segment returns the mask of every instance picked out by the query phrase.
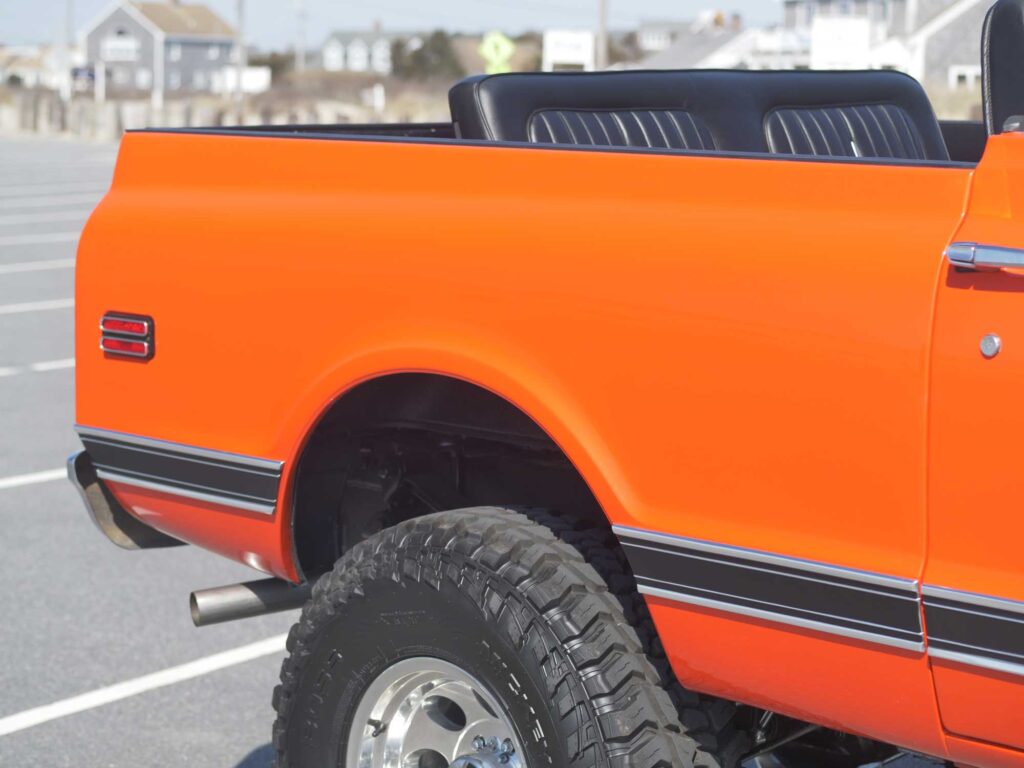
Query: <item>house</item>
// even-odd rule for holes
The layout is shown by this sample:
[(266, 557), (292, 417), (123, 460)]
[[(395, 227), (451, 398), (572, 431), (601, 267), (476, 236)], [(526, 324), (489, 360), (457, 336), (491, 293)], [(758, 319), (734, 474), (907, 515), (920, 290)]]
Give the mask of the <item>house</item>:
[(234, 29), (207, 6), (171, 0), (167, 2), (120, 0), (107, 8), (83, 33), (86, 62), (95, 72), (97, 95), (101, 97), (110, 93), (150, 93), (156, 106), (162, 104), (165, 94), (193, 92), (210, 92), (226, 67), (236, 66), (236, 34)]
[(811, 34), (810, 63), (813, 68), (890, 68), (904, 70), (925, 84), (952, 88), (973, 88), (981, 84), (980, 43), (983, 22), (992, 0), (784, 0), (785, 27), (809, 29)]
[(384, 32), (378, 29), (373, 31), (359, 32), (336, 31), (329, 36), (321, 49), (321, 65), (324, 70), (332, 72), (367, 72), (385, 75), (393, 73), (392, 48), (395, 42), (401, 41), (415, 48), (418, 42), (422, 45), (422, 36), (414, 33)]
[(983, 20), (992, 0), (783, 0), (783, 23), (773, 28), (740, 30), (732, 26), (696, 26), (676, 31), (673, 44), (641, 61), (640, 66), (654, 68), (832, 69), (895, 69), (907, 72), (927, 85), (955, 89), (968, 89), (980, 86), (980, 43)]

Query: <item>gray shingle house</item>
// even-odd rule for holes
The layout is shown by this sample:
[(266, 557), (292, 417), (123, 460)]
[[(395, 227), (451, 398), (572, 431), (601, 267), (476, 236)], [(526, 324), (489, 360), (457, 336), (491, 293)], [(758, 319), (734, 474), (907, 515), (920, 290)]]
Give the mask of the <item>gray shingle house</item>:
[(209, 92), (222, 72), (235, 62), (236, 50), (235, 30), (208, 7), (171, 0), (167, 2), (119, 0), (107, 8), (85, 31), (83, 36), (86, 61), (95, 72), (98, 93), (150, 93), (156, 106), (162, 104), (165, 95), (181, 92)]
[[(823, 50), (841, 48), (842, 40), (861, 35), (867, 51), (863, 64), (875, 68), (896, 68), (909, 72), (922, 82), (954, 88), (975, 87), (980, 79), (980, 40), (984, 17), (993, 0), (784, 0), (785, 27), (792, 29), (810, 29), (814, 38), (812, 44)], [(811, 66), (828, 65), (828, 61), (816, 62), (813, 49)]]

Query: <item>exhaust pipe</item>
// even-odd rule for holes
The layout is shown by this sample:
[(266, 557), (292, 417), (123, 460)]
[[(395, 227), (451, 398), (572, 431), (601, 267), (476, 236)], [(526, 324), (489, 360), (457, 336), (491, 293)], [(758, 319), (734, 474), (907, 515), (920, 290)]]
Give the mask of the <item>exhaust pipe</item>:
[(261, 580), (214, 588), (193, 592), (190, 597), (191, 616), (195, 626), (200, 627), (300, 608), (309, 599), (312, 589), (312, 581), (297, 586), (276, 577)]

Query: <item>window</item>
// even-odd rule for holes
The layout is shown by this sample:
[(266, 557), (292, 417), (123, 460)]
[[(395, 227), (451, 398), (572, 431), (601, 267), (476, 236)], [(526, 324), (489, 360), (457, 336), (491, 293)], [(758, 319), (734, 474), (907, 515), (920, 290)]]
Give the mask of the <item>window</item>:
[(177, 62), (181, 60), (182, 56), (182, 45), (175, 43), (168, 46), (168, 57), (170, 61)]
[(193, 75), (193, 88), (196, 90), (206, 90), (208, 81), (207, 73), (201, 70), (198, 70)]
[(136, 38), (130, 35), (126, 28), (117, 28), (113, 34), (104, 38), (101, 44), (101, 58), (108, 62), (132, 62), (138, 60), (140, 51), (140, 43)]
[(948, 84), (950, 89), (961, 90), (972, 90), (976, 89), (981, 78), (981, 65), (954, 65), (949, 68), (948, 73)]
[(131, 81), (129, 70), (122, 67), (116, 67), (112, 69), (112, 80), (114, 85), (120, 87), (127, 87)]
[(182, 79), (181, 74), (178, 70), (173, 70), (168, 73), (168, 85), (171, 90), (180, 90), (182, 83)]
[(215, 61), (219, 59), (221, 55), (221, 47), (218, 45), (210, 45), (207, 49), (207, 58), (211, 61)]
[(141, 68), (136, 70), (135, 79), (135, 85), (140, 90), (149, 90), (152, 86), (153, 79), (151, 70), (147, 68)]

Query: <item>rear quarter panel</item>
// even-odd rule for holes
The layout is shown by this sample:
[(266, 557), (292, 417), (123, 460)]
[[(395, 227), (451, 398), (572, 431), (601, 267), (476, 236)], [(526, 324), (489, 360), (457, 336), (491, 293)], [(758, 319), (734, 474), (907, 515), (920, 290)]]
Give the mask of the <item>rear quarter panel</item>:
[[(123, 499), (162, 530), (295, 579), (289, 532), (291, 474), (309, 429), (333, 400), (362, 380), (397, 371), (435, 371), (478, 383), (518, 405), (548, 431), (580, 469), (612, 522), (916, 579), (924, 562), (926, 376), (932, 305), (942, 252), (961, 215), (970, 171), (956, 168), (899, 167), (407, 143), (132, 133), (125, 139), (112, 191), (87, 225), (77, 267), (79, 423), (285, 462), (285, 495), (274, 519), (162, 502), (149, 493)], [(696, 687), (937, 752), (943, 748), (925, 658), (652, 602), (660, 629), (679, 677)], [(105, 360), (96, 348), (97, 318), (111, 309), (149, 314), (157, 320), (157, 354), (146, 365)], [(804, 684), (843, 667), (874, 673), (842, 676), (842, 686)], [(722, 652), (746, 641), (772, 648), (776, 656)]]

